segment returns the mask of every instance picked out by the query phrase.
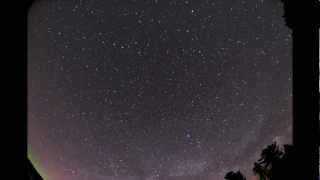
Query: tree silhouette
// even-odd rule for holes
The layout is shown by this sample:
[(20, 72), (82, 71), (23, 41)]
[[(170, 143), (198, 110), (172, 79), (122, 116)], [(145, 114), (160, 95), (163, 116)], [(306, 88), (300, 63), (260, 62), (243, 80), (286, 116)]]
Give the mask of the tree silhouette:
[(276, 144), (277, 143), (274, 143), (268, 146), (264, 149), (263, 150), (261, 154), (261, 158), (256, 162), (254, 164), (253, 172), (257, 175), (259, 176), (260, 180), (267, 180), (271, 179), (271, 177), (273, 165), (276, 161), (279, 161), (282, 155), (283, 154), (279, 148)]
[(225, 179), (228, 180), (246, 180), (246, 179), (242, 174), (240, 171), (235, 172), (231, 171), (229, 172), (225, 175)]
[[(260, 159), (256, 162), (254, 164), (253, 170), (254, 174), (258, 176), (259, 180), (277, 180), (292, 179), (296, 179), (293, 172), (299, 170), (299, 167), (293, 166), (298, 163), (295, 163), (295, 157), (296, 151), (293, 145), (284, 145), (282, 151), (279, 146), (274, 142), (273, 144), (269, 145), (264, 149), (262, 150)], [(225, 175), (225, 180), (245, 180), (245, 178), (240, 171), (235, 172), (231, 171)]]
[(258, 175), (260, 180), (267, 180), (267, 179), (269, 172), (260, 164), (255, 162), (254, 165), (254, 166), (253, 170), (254, 174)]
[(294, 171), (295, 170), (293, 166), (294, 162), (293, 158), (294, 150), (292, 145), (284, 145), (284, 151), (282, 151), (276, 143), (274, 143), (264, 148), (261, 154), (261, 158), (256, 162), (254, 164), (253, 170), (254, 174), (258, 175), (260, 180), (275, 180), (290, 179), (294, 179), (294, 177), (292, 177), (292, 171)]
[(267, 180), (271, 179), (273, 167), (275, 164), (279, 164), (279, 162), (284, 154), (280, 149), (278, 145), (274, 142), (273, 144), (269, 145), (264, 149), (263, 150), (261, 154), (261, 158), (256, 162), (254, 164), (253, 172), (260, 177), (260, 180)]
[(294, 177), (294, 175), (293, 171), (297, 171), (296, 167), (294, 167), (294, 164), (296, 164), (294, 157), (295, 150), (292, 145), (284, 145), (284, 152), (280, 160), (275, 162), (274, 162), (271, 173), (271, 179), (273, 180), (292, 179), (296, 179), (296, 177)]

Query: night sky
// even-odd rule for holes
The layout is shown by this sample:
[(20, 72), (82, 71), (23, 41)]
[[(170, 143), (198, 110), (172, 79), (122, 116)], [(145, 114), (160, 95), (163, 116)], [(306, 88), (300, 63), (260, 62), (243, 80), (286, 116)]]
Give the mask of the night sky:
[(29, 11), (28, 32), (28, 141), (29, 155), (46, 180), (222, 180), (226, 172), (239, 169), (249, 177), (252, 175), (253, 162), (257, 160), (263, 147), (275, 141), (282, 143), (291, 143), (291, 96), (291, 31), (284, 24), (282, 4), (277, 0), (139, 0), (43, 0), (34, 4)]

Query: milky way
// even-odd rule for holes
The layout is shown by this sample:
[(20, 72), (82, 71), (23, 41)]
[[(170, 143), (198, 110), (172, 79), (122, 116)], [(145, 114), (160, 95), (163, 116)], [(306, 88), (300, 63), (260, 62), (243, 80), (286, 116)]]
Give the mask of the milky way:
[(282, 143), (291, 142), (291, 32), (284, 24), (282, 4), (275, 0), (199, 0), (195, 1), (161, 0), (140, 1), (136, 0), (86, 0), (53, 0), (34, 3), (29, 12), (28, 31), (28, 137), (29, 152), (38, 160), (48, 180), (191, 180), (195, 179), (210, 180), (222, 179), (227, 171), (239, 169), (250, 177), (253, 163), (258, 157), (263, 147), (275, 141)]

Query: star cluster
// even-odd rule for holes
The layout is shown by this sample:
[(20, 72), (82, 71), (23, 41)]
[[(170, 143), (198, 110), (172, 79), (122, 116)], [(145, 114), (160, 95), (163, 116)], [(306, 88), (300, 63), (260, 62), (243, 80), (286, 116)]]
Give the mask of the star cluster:
[(80, 180), (84, 179), (101, 180), (109, 179), (116, 180), (167, 180), (194, 179), (215, 180), (222, 179), (227, 171), (239, 168), (247, 174), (251, 173), (252, 164), (264, 146), (276, 140), (282, 143), (290, 142), (291, 128), (291, 35), (282, 18), (283, 10), (280, 2), (259, 0), (226, 1), (218, 0), (151, 0), (147, 1), (133, 0), (120, 1), (116, 0), (105, 1), (99, 0), (37, 1), (29, 10), (28, 45), (28, 108), (29, 147), (41, 160), (50, 178), (57, 179)]

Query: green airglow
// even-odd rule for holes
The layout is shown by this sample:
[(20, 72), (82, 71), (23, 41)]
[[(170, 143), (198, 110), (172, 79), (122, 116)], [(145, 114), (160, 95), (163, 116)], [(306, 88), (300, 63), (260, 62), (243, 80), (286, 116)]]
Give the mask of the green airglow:
[(30, 147), (28, 147), (28, 157), (33, 165), (34, 167), (43, 179), (44, 180), (49, 180), (48, 176), (47, 175), (47, 174), (44, 169), (41, 165), (39, 160), (37, 158), (33, 152), (32, 152)]

